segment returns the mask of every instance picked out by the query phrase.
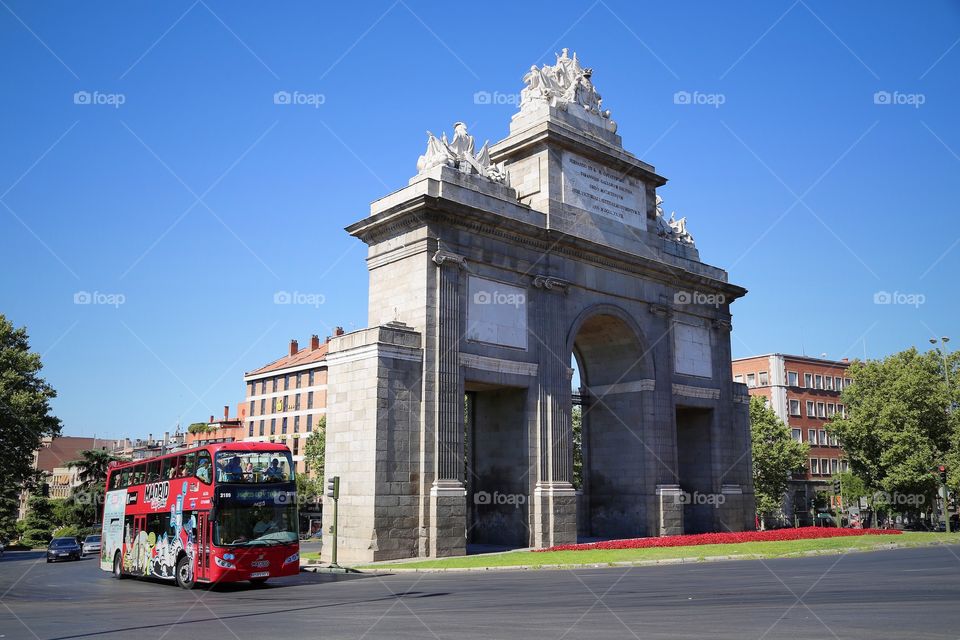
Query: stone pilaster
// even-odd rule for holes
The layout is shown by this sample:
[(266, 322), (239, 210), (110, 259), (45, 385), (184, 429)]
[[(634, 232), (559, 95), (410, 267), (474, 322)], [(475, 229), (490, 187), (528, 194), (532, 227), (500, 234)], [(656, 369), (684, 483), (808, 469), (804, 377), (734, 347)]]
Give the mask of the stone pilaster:
[(434, 481), (430, 490), (430, 556), (436, 557), (466, 554), (466, 494), (464, 480), (464, 405), (464, 394), (460, 373), (460, 344), (464, 322), (461, 306), (461, 272), (465, 267), (465, 260), (462, 256), (440, 249), (432, 258), (438, 269), (438, 303), (436, 355), (436, 439)]
[(532, 545), (539, 548), (576, 542), (577, 534), (576, 493), (572, 485), (573, 469), (571, 406), (571, 371), (566, 350), (566, 327), (562, 325), (563, 301), (570, 283), (561, 279), (548, 276), (536, 276), (532, 284), (539, 290), (537, 325), (543, 343), (540, 347), (540, 410), (537, 439), (537, 482), (531, 502)]

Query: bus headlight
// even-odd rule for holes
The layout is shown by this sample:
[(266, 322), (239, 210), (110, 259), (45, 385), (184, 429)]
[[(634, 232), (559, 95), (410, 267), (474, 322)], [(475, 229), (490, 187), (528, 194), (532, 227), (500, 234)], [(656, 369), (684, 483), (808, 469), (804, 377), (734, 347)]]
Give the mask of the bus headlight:
[(299, 552), (296, 552), (284, 560), (284, 565), (287, 564), (300, 561), (299, 560)]
[(219, 557), (215, 557), (215, 564), (219, 567), (226, 569), (234, 569), (237, 567), (232, 563), (227, 561)]

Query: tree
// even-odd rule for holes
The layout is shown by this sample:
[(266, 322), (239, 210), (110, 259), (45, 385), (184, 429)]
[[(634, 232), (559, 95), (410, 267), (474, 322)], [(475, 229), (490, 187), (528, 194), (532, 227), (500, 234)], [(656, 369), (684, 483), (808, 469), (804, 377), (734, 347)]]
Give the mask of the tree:
[(187, 428), (187, 432), (191, 434), (201, 434), (210, 432), (216, 430), (207, 423), (201, 422), (191, 423)]
[(22, 524), (23, 530), (22, 543), (27, 546), (34, 547), (46, 546), (52, 536), (52, 532), (56, 525), (54, 514), (54, 506), (51, 500), (40, 495), (30, 496), (28, 503), (28, 510)]
[(916, 512), (924, 503), (929, 509), (934, 503), (939, 480), (934, 470), (958, 451), (950, 451), (957, 438), (957, 414), (951, 411), (951, 395), (943, 377), (943, 361), (937, 352), (920, 353), (912, 348), (883, 359), (852, 363), (848, 372), (854, 383), (842, 391), (847, 416), (836, 415), (826, 429), (842, 443), (853, 473), (864, 482), (870, 500), (876, 491), (893, 498), (892, 509), (902, 512)]
[(19, 535), (17, 530), (16, 523), (19, 513), (19, 488), (15, 486), (4, 486), (0, 488), (0, 542), (12, 541)]
[(757, 511), (762, 519), (772, 516), (781, 510), (791, 473), (803, 468), (807, 458), (808, 445), (793, 440), (790, 430), (771, 408), (767, 406), (765, 398), (755, 396), (750, 398), (750, 415), (752, 446), (754, 487)]
[(582, 423), (583, 413), (581, 405), (576, 405), (572, 407), (571, 417), (573, 444), (573, 485), (577, 490), (583, 487), (583, 457), (582, 442), (583, 438), (582, 427)]
[(77, 477), (81, 484), (72, 491), (69, 501), (72, 506), (77, 521), (64, 522), (61, 524), (74, 524), (86, 526), (99, 521), (105, 492), (105, 483), (110, 463), (118, 459), (115, 455), (104, 450), (82, 450), (81, 459), (68, 462), (68, 467), (77, 469)]
[[(39, 374), (42, 368), (40, 355), (30, 351), (28, 336), (24, 328), (15, 329), (13, 325), (4, 315), (0, 313), (0, 442), (3, 442), (4, 455), (0, 457), (0, 487), (35, 487), (40, 478), (33, 467), (34, 452), (39, 449), (44, 438), (59, 436), (61, 429), (61, 421), (51, 414), (50, 401), (56, 397), (56, 392)], [(0, 528), (9, 526), (0, 522)]]
[(315, 426), (313, 431), (306, 440), (304, 451), (304, 460), (311, 476), (316, 479), (323, 481), (325, 472), (325, 450), (326, 428), (326, 417), (321, 415)]

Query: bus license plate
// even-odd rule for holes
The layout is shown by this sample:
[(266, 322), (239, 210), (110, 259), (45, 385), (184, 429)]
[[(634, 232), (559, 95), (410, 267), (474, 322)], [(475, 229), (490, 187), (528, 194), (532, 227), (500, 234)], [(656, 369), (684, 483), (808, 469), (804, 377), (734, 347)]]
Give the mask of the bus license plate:
[(259, 572), (254, 572), (250, 573), (250, 577), (252, 578), (269, 577), (269, 571), (261, 571)]

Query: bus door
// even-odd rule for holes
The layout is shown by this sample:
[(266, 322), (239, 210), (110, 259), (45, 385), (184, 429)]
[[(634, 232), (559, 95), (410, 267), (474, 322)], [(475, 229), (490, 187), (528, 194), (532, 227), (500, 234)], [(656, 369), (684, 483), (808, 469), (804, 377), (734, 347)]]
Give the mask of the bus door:
[(196, 578), (203, 580), (209, 579), (210, 555), (211, 555), (210, 540), (210, 528), (208, 520), (209, 512), (197, 512), (197, 529), (195, 537), (197, 558), (196, 567)]
[(146, 558), (145, 547), (146, 541), (141, 539), (140, 535), (146, 528), (146, 515), (133, 515), (133, 541), (132, 564), (134, 572), (138, 574), (148, 574), (148, 561)]

